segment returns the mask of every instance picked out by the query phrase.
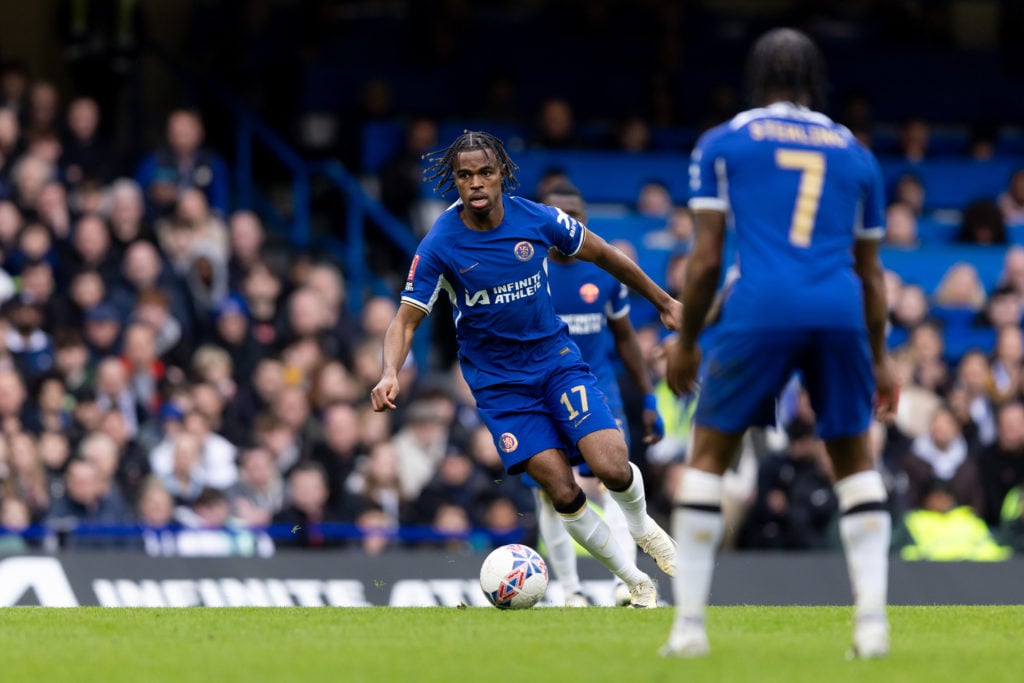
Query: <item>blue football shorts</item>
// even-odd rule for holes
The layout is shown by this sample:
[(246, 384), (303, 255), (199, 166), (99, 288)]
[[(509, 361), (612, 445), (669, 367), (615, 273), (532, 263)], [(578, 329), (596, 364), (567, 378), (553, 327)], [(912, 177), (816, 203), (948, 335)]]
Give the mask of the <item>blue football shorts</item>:
[(737, 435), (754, 426), (773, 426), (776, 421), (776, 399), (794, 372), (799, 371), (815, 412), (818, 435), (825, 440), (861, 434), (867, 429), (873, 412), (874, 380), (871, 352), (866, 331), (853, 329), (827, 329), (823, 330), (785, 330), (731, 331), (718, 335), (706, 351), (702, 366), (701, 389), (694, 418), (695, 424)]
[(594, 377), (584, 363), (574, 362), (562, 367), (558, 367), (530, 382), (519, 384), (501, 384), (474, 391), (478, 412), (491, 433), (505, 468), (510, 475), (524, 472), (526, 460), (542, 451), (554, 448), (566, 452), (570, 464), (578, 464), (583, 461), (575, 446), (583, 436), (602, 429), (617, 429), (618, 425)]

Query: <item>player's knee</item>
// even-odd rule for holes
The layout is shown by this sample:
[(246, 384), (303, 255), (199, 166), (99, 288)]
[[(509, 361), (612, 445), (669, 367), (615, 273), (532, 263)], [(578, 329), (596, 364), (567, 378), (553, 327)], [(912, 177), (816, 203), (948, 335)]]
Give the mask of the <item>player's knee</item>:
[(596, 466), (591, 463), (591, 468), (596, 475), (607, 488), (614, 490), (621, 490), (629, 486), (632, 475), (628, 460), (623, 452), (622, 457), (612, 458), (605, 458)]
[(565, 481), (561, 480), (548, 483), (544, 491), (550, 499), (553, 506), (556, 510), (572, 505), (578, 496), (581, 490), (574, 480), (569, 479)]

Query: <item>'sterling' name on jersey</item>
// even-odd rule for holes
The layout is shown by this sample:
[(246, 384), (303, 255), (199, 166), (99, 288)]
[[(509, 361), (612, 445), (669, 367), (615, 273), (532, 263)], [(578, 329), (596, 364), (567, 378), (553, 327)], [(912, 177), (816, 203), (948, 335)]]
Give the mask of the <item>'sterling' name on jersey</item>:
[(747, 129), (752, 140), (757, 141), (763, 140), (788, 143), (799, 143), (817, 146), (844, 148), (849, 147), (849, 140), (838, 131), (822, 126), (769, 120), (751, 122)]

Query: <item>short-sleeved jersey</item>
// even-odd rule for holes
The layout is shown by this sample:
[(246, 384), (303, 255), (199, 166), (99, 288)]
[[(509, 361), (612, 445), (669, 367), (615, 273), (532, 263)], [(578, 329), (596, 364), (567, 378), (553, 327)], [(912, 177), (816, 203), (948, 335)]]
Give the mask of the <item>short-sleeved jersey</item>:
[(614, 341), (608, 326), (608, 319), (619, 319), (629, 314), (630, 309), (628, 289), (611, 275), (592, 263), (577, 260), (570, 263), (549, 262), (549, 279), (555, 310), (568, 327), (569, 334), (576, 343), (583, 357), (598, 380), (598, 385), (613, 410), (621, 408), (622, 403), (613, 361)]
[(467, 383), (473, 389), (527, 380), (550, 372), (553, 366), (564, 365), (566, 354), (577, 360), (580, 353), (569, 337), (566, 326), (557, 315), (551, 299), (547, 271), (547, 252), (551, 246), (568, 255), (576, 255), (585, 240), (585, 227), (563, 211), (514, 196), (503, 196), (505, 214), (501, 223), (489, 231), (476, 231), (466, 226), (460, 218), (461, 202), (456, 202), (439, 217), (420, 244), (412, 262), (401, 300), (429, 313), (441, 291), (446, 291), (452, 303), (461, 365)]
[(766, 107), (749, 110), (704, 134), (694, 149), (690, 169), (691, 209), (732, 212), (740, 276), (723, 310), (723, 329), (806, 328), (865, 328), (861, 283), (854, 270), (853, 245), (857, 239), (880, 239), (884, 232), (884, 186), (877, 159), (844, 128), (824, 115), (790, 103), (776, 103)]

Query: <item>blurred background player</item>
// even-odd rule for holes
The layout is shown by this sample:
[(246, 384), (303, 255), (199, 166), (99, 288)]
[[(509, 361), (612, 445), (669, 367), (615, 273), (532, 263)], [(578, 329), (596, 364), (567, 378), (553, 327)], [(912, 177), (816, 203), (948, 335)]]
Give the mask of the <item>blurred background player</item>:
[(609, 527), (591, 506), (575, 479), (564, 444), (572, 443), (623, 510), (633, 539), (670, 575), (675, 572), (675, 544), (648, 514), (641, 471), (629, 462), (625, 441), (595, 379), (554, 311), (544, 265), (550, 248), (600, 264), (604, 269), (654, 303), (665, 326), (675, 327), (681, 319), (681, 305), (653, 282), (636, 264), (563, 211), (504, 193), (516, 187), (515, 166), (498, 138), (483, 132), (466, 132), (445, 149), (431, 156), (427, 179), (436, 180), (440, 193), (456, 187), (460, 198), (437, 219), (414, 255), (398, 311), (384, 336), (382, 377), (370, 394), (375, 411), (393, 409), (400, 389), (397, 375), (409, 352), (414, 332), (429, 312), (442, 289), (448, 292), (453, 308), (461, 368), (477, 402), (478, 412), (490, 431), (509, 474), (528, 473), (550, 497), (573, 538), (629, 586), (633, 607), (655, 607), (658, 601), (654, 584), (611, 538)]
[(677, 392), (692, 391), (702, 356), (697, 341), (719, 282), (727, 214), (732, 211), (742, 272), (724, 306), (718, 334), (709, 350), (696, 411), (692, 454), (680, 482), (672, 528), (680, 546), (680, 569), (674, 583), (676, 617), (663, 655), (690, 657), (710, 652), (704, 622), (716, 548), (724, 532), (721, 509), (722, 475), (735, 455), (745, 429), (774, 422), (774, 400), (795, 370), (800, 370), (817, 418), (817, 433), (825, 440), (835, 473), (841, 535), (855, 596), (854, 655), (862, 657), (885, 656), (890, 645), (886, 613), (888, 554), (891, 526), (883, 480), (874, 468), (867, 432), (876, 390), (881, 417), (894, 411), (896, 390), (884, 346), (886, 310), (879, 244), (884, 232), (884, 192), (878, 162), (846, 129), (808, 107), (822, 102), (826, 66), (817, 48), (804, 33), (778, 28), (757, 39), (748, 58), (747, 70), (752, 108), (703, 135), (692, 155), (690, 205), (697, 217), (697, 236), (684, 287), (684, 318), (677, 347), (669, 359), (669, 384)]
[[(664, 425), (658, 412), (652, 385), (634, 329), (630, 321), (628, 289), (596, 265), (564, 255), (555, 248), (549, 251), (548, 275), (555, 311), (568, 327), (568, 331), (598, 381), (598, 385), (628, 443), (624, 406), (619, 390), (612, 348), (632, 380), (644, 395), (643, 417), (646, 443), (656, 443), (664, 434)], [(573, 541), (549, 499), (539, 488), (535, 488), (539, 534), (544, 542), (549, 562), (564, 590), (566, 606), (581, 607), (591, 604), (581, 587)], [(569, 183), (563, 182), (548, 188), (539, 198), (542, 202), (561, 210), (584, 226), (587, 220), (586, 205), (578, 189)], [(604, 516), (617, 542), (635, 563), (637, 546), (629, 532), (625, 516), (611, 497), (603, 496)], [(616, 579), (615, 604), (629, 605), (629, 593), (624, 583)], [(585, 464), (579, 470), (583, 476), (593, 476)]]

